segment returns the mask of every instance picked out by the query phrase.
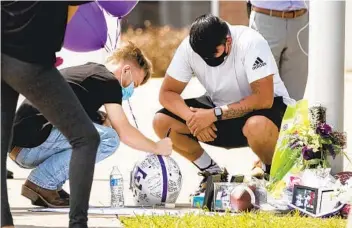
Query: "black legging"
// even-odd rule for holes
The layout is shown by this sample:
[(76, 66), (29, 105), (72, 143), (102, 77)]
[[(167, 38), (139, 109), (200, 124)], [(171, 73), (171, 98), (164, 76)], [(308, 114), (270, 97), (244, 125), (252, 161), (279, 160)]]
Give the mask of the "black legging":
[(18, 99), (19, 93), (24, 95), (32, 104), (38, 108), (41, 113), (67, 137), (73, 148), (69, 170), (70, 188), (70, 200), (69, 227), (87, 227), (87, 213), (93, 177), (96, 154), (99, 143), (99, 136), (90, 119), (72, 90), (68, 84), (56, 68), (45, 68), (41, 66), (20, 61), (1, 53), (1, 144), (1, 226), (13, 225), (13, 221), (8, 201), (6, 174), (6, 165), (7, 155), (11, 138), (13, 121)]

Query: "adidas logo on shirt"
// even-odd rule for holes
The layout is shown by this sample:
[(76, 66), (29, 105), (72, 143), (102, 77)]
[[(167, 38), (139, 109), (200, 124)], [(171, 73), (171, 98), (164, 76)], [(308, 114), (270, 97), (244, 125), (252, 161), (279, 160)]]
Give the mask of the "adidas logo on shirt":
[(266, 63), (260, 58), (258, 56), (254, 64), (253, 65), (252, 70), (255, 70), (266, 65)]

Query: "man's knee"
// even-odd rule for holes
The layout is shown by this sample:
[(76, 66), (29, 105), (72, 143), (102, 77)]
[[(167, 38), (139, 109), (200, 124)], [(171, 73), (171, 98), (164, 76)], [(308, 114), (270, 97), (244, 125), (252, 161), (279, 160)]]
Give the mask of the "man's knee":
[(102, 133), (100, 137), (100, 144), (102, 144), (106, 147), (111, 148), (112, 152), (114, 152), (118, 147), (120, 143), (120, 139), (116, 131), (112, 128), (108, 127), (105, 127), (102, 129)]
[(168, 120), (168, 116), (167, 116), (164, 114), (160, 113), (156, 113), (153, 120), (153, 127), (155, 132), (160, 138), (164, 137), (168, 129), (170, 124)]
[(271, 132), (276, 129), (277, 131), (277, 128), (273, 122), (271, 120), (264, 116), (251, 116), (246, 122), (242, 130), (243, 133), (245, 137), (258, 137), (256, 136), (262, 137), (266, 134)]

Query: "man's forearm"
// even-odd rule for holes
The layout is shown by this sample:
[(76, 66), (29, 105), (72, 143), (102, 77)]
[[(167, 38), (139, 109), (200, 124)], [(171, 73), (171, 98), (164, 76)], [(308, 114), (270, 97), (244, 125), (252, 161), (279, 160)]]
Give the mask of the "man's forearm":
[(174, 92), (163, 92), (160, 96), (160, 101), (161, 105), (169, 111), (180, 117), (185, 120), (191, 115), (192, 115), (192, 111), (190, 109), (185, 103), (181, 96), (178, 94)]
[(131, 125), (127, 125), (129, 126), (124, 127), (123, 133), (120, 136), (121, 141), (128, 146), (134, 149), (139, 150), (146, 152), (150, 152), (154, 153), (156, 148), (156, 143), (148, 138), (144, 136), (144, 135)]
[(222, 120), (237, 118), (241, 117), (255, 110), (270, 108), (269, 102), (261, 102), (258, 96), (256, 95), (251, 95), (247, 97), (246, 97), (238, 102), (237, 102), (227, 105), (227, 107), (222, 107), (223, 114), (222, 116)]

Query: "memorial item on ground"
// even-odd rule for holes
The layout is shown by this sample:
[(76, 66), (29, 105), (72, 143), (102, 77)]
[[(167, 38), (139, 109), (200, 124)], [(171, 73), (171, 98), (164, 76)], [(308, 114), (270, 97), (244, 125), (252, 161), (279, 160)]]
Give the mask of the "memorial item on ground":
[(182, 184), (182, 175), (179, 166), (173, 158), (159, 155), (149, 154), (135, 165), (131, 173), (130, 188), (132, 191), (135, 204), (139, 206), (153, 206), (169, 204), (175, 204), (181, 190)]
[(346, 136), (344, 132), (335, 131), (330, 125), (326, 123), (326, 109), (321, 106), (314, 106), (308, 109), (308, 102), (305, 100), (301, 100), (292, 106), (288, 106), (283, 119), (278, 141), (276, 146), (271, 169), (269, 190), (274, 191), (278, 183), (283, 180), (288, 173), (294, 174), (306, 169), (326, 168), (330, 168), (329, 157), (335, 159), (338, 155), (343, 154), (346, 146)]

